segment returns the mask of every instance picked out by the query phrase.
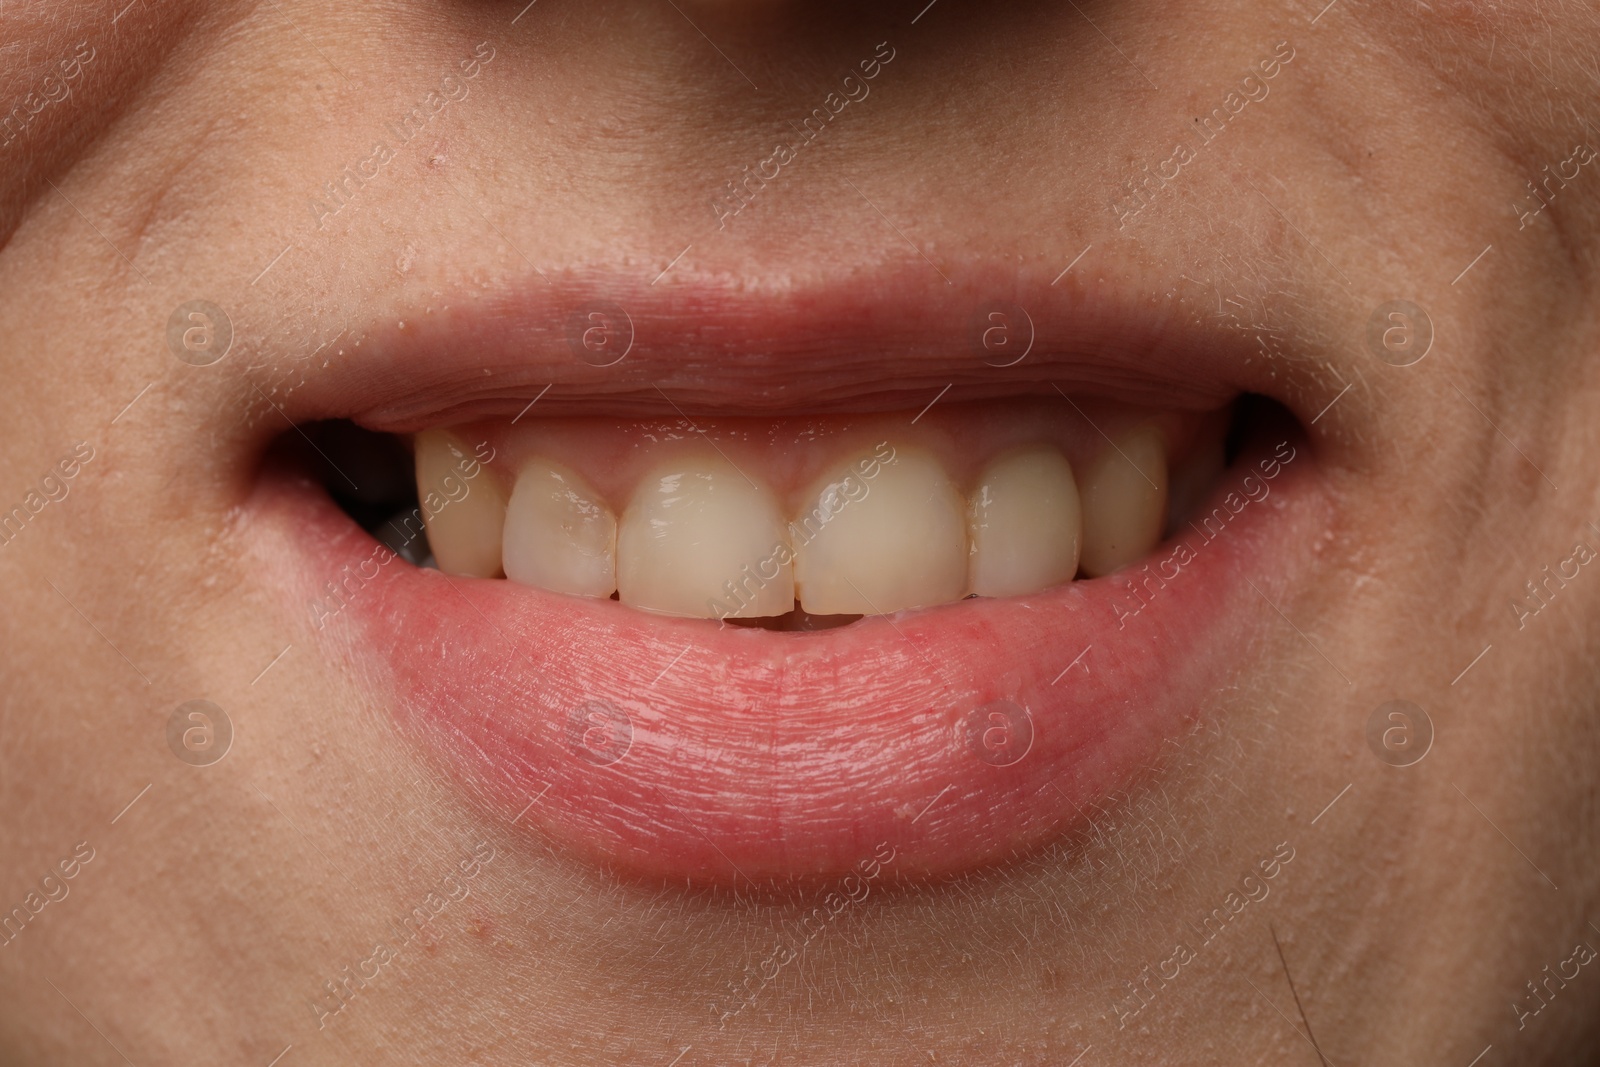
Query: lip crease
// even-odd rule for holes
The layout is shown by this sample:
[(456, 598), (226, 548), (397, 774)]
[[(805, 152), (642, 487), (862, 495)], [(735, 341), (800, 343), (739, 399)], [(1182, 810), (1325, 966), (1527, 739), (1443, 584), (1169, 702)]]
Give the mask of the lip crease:
[[(1271, 493), (1238, 513), (1217, 537), (1181, 530), (1149, 558), (1191, 557), (1137, 601), (1126, 574), (1070, 583), (1031, 597), (967, 601), (800, 635), (665, 618), (502, 581), (455, 578), (391, 560), (331, 622), (359, 658), (376, 703), (394, 708), (397, 727), (472, 798), (581, 860), (642, 880), (709, 885), (839, 877), (889, 845), (896, 876), (942, 876), (1019, 857), (1069, 830), (1087, 808), (1154, 771), (1164, 743), (1180, 739), (1276, 618), (1249, 583), (1276, 599), (1296, 584), (1330, 518), (1330, 501), (1305, 438), (1250, 444), (1218, 485), (1214, 505), (1252, 473)], [(517, 412), (550, 384), (549, 413), (659, 414), (663, 393), (690, 413), (890, 409), (957, 379), (968, 397), (1062, 390), (1179, 407), (1214, 408), (1253, 383), (1239, 341), (1142, 317), (1106, 293), (1011, 286), (1009, 307), (1033, 303), (1034, 349), (1022, 363), (998, 371), (968, 342), (979, 285), (901, 286), (892, 277), (863, 295), (852, 285), (775, 295), (706, 288), (634, 295), (632, 348), (620, 363), (600, 369), (573, 357), (565, 321), (600, 289), (575, 285), (558, 300), (521, 296), (423, 319), (369, 344), (298, 397), (294, 418), (353, 417), (374, 428), (404, 430)], [(250, 500), (258, 554), (300, 616), (345, 564), (372, 557), (375, 544), (304, 475), (269, 462)]]

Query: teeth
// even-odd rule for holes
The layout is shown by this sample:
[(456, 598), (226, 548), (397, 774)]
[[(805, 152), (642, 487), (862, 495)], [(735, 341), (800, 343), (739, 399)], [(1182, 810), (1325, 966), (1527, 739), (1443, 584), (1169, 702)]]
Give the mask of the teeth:
[(880, 446), (877, 457), (839, 465), (820, 482), (809, 509), (790, 527), (795, 547), (795, 579), (802, 608), (813, 615), (879, 614), (959, 600), (966, 594), (967, 556), (966, 504), (937, 461), (922, 452)]
[(1121, 435), (1090, 464), (1082, 483), (1083, 538), (1080, 565), (1091, 578), (1106, 575), (1142, 557), (1159, 542), (1167, 496), (1167, 466), (1162, 438), (1154, 427), (1143, 426)]
[(512, 580), (557, 592), (594, 597), (609, 597), (616, 588), (616, 555), (617, 523), (614, 514), (582, 478), (560, 465), (535, 457), (521, 468), (506, 508), (503, 556), (505, 574)]
[(632, 606), (659, 613), (702, 618), (752, 618), (787, 614), (794, 606), (794, 586), (788, 536), (776, 498), (768, 489), (754, 484), (727, 461), (713, 456), (664, 465), (641, 481), (623, 515), (617, 536), (617, 572), (619, 599)]
[(415, 440), (415, 457), (418, 492), (430, 547), (441, 571), (454, 575), (489, 578), (501, 575), (501, 536), (506, 508), (504, 491), (484, 464), (458, 438), (446, 431), (432, 430), (419, 433)]
[(1082, 531), (1079, 496), (1069, 461), (1053, 447), (1036, 447), (1006, 455), (989, 464), (973, 490), (969, 512), (971, 547), (970, 592), (983, 596), (1002, 597), (1034, 593), (1071, 580), (1077, 570)]

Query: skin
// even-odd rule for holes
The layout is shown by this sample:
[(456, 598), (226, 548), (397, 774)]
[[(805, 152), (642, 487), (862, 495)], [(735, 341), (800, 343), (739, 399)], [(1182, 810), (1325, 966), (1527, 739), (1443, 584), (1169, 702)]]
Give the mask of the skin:
[[(1446, 1063), (1588, 1063), (1600, 1049), (1600, 972), (1588, 964), (1535, 1016), (1525, 983), (1595, 944), (1598, 576), (1590, 564), (1535, 615), (1518, 617), (1525, 583), (1600, 540), (1596, 259), (1600, 162), (1588, 163), (1536, 218), (1526, 183), (1571, 157), (1597, 106), (1596, 4), (1405, 5), (1237, 3), (1028, 5), (906, 4), (864, 15), (826, 4), (541, 2), (512, 24), (520, 4), (146, 3), (112, 15), (104, 5), (31, 2), (0, 12), (0, 102), (21, 101), (86, 40), (95, 58), (0, 154), (1, 505), (9, 509), (81, 440), (94, 457), (0, 554), (10, 609), (0, 617), (0, 906), (17, 904), (82, 841), (95, 855), (0, 955), (0, 1059), (12, 1064), (234, 1062), (328, 1063), (1018, 1063), (1157, 1064), (1312, 1062), (1306, 1028), (1332, 1063)], [(724, 1028), (711, 1007), (775, 950), (816, 890), (707, 893), (619, 884), (472, 805), (396, 733), (361, 681), (361, 657), (285, 608), (241, 525), (258, 455), (288, 425), (251, 388), (294, 399), (295, 354), (405, 318), (441, 289), (591, 265), (653, 278), (688, 244), (681, 276), (762, 279), (921, 262), (846, 178), (931, 259), (1003, 259), (1049, 278), (1090, 245), (1081, 272), (1112, 264), (1161, 279), (1151, 298), (1284, 337), (1299, 411), (1338, 401), (1311, 430), (1335, 516), (1309, 579), (1271, 594), (1287, 623), (1240, 652), (1239, 675), (1165, 761), (1044, 853), (941, 885), (886, 881), (817, 938)], [(883, 39), (898, 50), (866, 99), (724, 231), (706, 201)], [(481, 41), (495, 53), (472, 84), (323, 227), (308, 201)], [(481, 843), (494, 852), (419, 939), (321, 1030), (307, 1002)], [(1119, 226), (1114, 185), (1197, 139), (1193, 124), (1285, 39), (1296, 55), (1151, 205)], [(173, 359), (163, 325), (175, 306), (202, 297), (229, 310), (239, 350), (210, 375)], [(175, 760), (162, 732), (174, 706), (203, 697), (225, 708), (237, 735), (224, 762), (198, 769)], [(1372, 309), (1397, 298), (1425, 307), (1437, 336), (1428, 358), (1402, 369), (1376, 359), (1365, 338)], [(1379, 761), (1365, 734), (1374, 708), (1400, 698), (1425, 708), (1436, 736), (1425, 759), (1403, 769)], [(1294, 854), (1209, 944), (1187, 932), (1283, 842)], [(1186, 938), (1194, 958), (1162, 985), (1143, 978), (1163, 969)]]

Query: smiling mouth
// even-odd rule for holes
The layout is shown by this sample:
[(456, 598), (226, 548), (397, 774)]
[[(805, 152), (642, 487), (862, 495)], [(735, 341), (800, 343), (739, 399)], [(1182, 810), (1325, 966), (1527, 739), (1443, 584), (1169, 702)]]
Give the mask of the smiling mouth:
[(581, 359), (562, 301), (507, 305), (394, 335), (313, 389), (301, 418), (356, 420), (308, 429), (317, 451), (280, 448), (257, 484), (260, 549), (310, 628), (350, 643), (375, 702), (395, 708), (397, 727), (472, 798), (572, 856), (632, 878), (704, 885), (834, 877), (892, 849), (895, 876), (939, 876), (1020, 857), (1070, 830), (1084, 809), (1156, 770), (1158, 751), (1205, 713), (1266, 618), (1253, 590), (1291, 587), (1328, 512), (1307, 438), (1284, 405), (1250, 394), (1249, 363), (1216, 339), (1084, 303), (1028, 318), (1070, 325), (1071, 345), (1030, 334), (1026, 359), (991, 359), (945, 293), (919, 295), (883, 282), (877, 308), (845, 288), (793, 297), (634, 294), (622, 359)]

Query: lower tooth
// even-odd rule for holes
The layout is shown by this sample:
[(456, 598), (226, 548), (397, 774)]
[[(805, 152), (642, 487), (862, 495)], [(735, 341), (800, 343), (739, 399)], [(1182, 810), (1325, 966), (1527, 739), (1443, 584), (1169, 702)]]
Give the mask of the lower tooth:
[(511, 580), (557, 592), (596, 597), (609, 597), (616, 587), (616, 518), (583, 479), (559, 465), (535, 458), (521, 468), (506, 509), (503, 555), (505, 573)]
[(1080, 501), (1071, 466), (1061, 453), (1050, 447), (1036, 447), (1006, 455), (990, 463), (979, 480), (970, 505), (971, 561), (970, 591), (981, 596), (1003, 597), (1029, 594), (1072, 580), (1078, 566), (1081, 535)]
[(936, 460), (920, 452), (881, 445), (875, 457), (836, 467), (810, 498), (810, 509), (790, 526), (795, 548), (795, 577), (802, 609), (814, 615), (880, 614), (960, 600), (966, 594), (967, 554), (966, 504)]
[(794, 591), (789, 540), (778, 505), (771, 492), (752, 483), (729, 462), (716, 457), (666, 465), (642, 480), (620, 522), (617, 543), (618, 599), (629, 605), (658, 613), (703, 618), (748, 618), (782, 615), (793, 609)]
[(1168, 477), (1164, 443), (1159, 431), (1146, 425), (1120, 435), (1090, 464), (1081, 483), (1083, 522), (1081, 569), (1092, 578), (1106, 575), (1144, 556), (1159, 542), (1167, 499)]
[(449, 575), (489, 578), (501, 575), (501, 538), (506, 508), (505, 494), (492, 473), (457, 437), (446, 431), (432, 430), (419, 433), (414, 441), (418, 494), (430, 545), (440, 570)]

